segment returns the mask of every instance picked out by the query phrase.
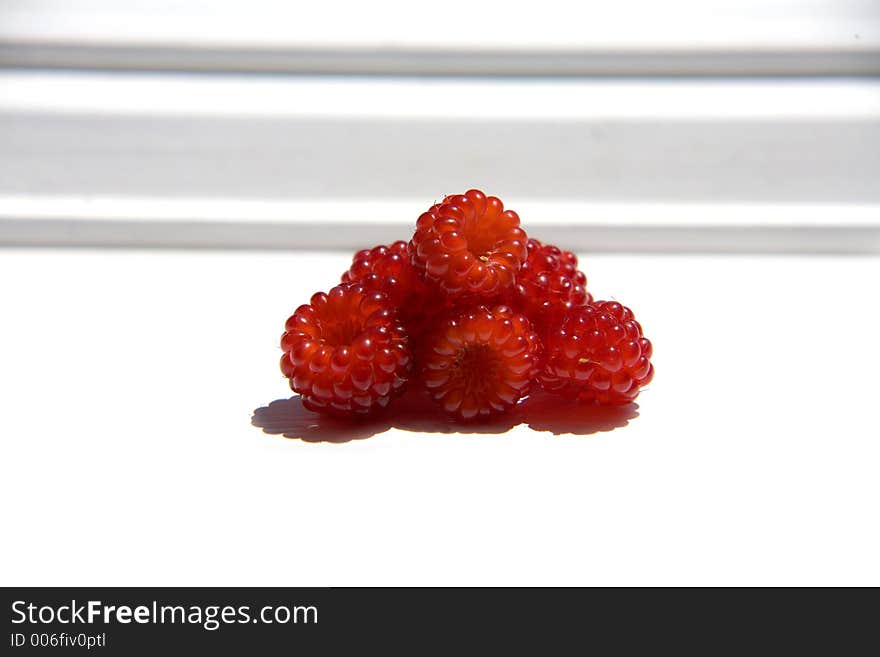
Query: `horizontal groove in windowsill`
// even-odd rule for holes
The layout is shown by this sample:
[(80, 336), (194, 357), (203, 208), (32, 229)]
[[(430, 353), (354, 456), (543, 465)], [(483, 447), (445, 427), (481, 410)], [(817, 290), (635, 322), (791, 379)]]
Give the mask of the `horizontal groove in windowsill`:
[[(0, 198), (0, 246), (74, 247), (254, 249), (354, 249), (408, 238), (422, 204), (412, 200), (271, 202), (224, 200), (161, 201), (145, 199), (87, 200)], [(579, 251), (667, 253), (827, 253), (880, 254), (880, 206), (866, 205), (813, 204), (689, 204), (538, 202), (525, 200), (516, 204), (525, 228), (538, 239), (564, 242)]]
[(823, 76), (833, 75), (855, 76), (880, 74), (880, 49), (868, 47), (852, 48), (707, 49), (659, 50), (567, 49), (498, 50), (376, 48), (298, 48), (196, 47), (168, 44), (158, 46), (119, 44), (92, 45), (73, 43), (0, 41), (0, 67), (57, 69), (318, 74), (517, 76)]

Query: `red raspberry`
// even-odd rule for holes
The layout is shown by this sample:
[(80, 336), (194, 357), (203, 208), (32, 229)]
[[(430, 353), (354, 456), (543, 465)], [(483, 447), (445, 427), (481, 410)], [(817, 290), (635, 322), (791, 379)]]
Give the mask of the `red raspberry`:
[(451, 297), (471, 294), (484, 297), (498, 295), (513, 286), (515, 276), (526, 259), (526, 233), (521, 229), (518, 215), (510, 210), (504, 210), (502, 202), (497, 197), (487, 197), (479, 190), (471, 190), (462, 195), (449, 196), (419, 217), (416, 230), (409, 244), (408, 249), (413, 265), (431, 281), (435, 282)]
[(614, 301), (599, 301), (573, 310), (563, 321), (558, 333), (548, 336), (545, 343), (546, 356), (539, 380), (545, 389), (584, 401), (594, 401), (601, 404), (626, 404), (633, 401), (641, 389), (651, 381), (654, 371), (651, 363), (652, 345), (642, 334), (642, 329), (631, 310)]
[(527, 260), (521, 273), (546, 271), (559, 274), (572, 281), (573, 284), (585, 290), (587, 282), (585, 274), (578, 270), (578, 258), (573, 252), (565, 251), (554, 245), (541, 243), (538, 239), (530, 238), (527, 243)]
[(383, 292), (395, 308), (411, 340), (417, 339), (436, 324), (436, 317), (444, 311), (445, 302), (438, 287), (426, 282), (423, 277), (411, 264), (407, 251), (407, 242), (398, 241), (388, 246), (381, 245), (355, 253), (350, 269), (342, 275), (342, 283), (361, 283), (367, 290)]
[(518, 274), (513, 299), (515, 307), (526, 314), (535, 326), (539, 334), (543, 336), (549, 331), (557, 330), (563, 319), (573, 309), (592, 301), (592, 297), (586, 290), (586, 276), (577, 269), (578, 263), (576, 255), (549, 244), (545, 245), (535, 239), (528, 239), (528, 258)]
[(491, 310), (482, 306), (473, 309), (457, 312), (443, 321), (427, 346), (421, 370), (422, 380), (433, 398), (447, 412), (462, 420), (487, 417), (508, 410), (529, 392), (531, 382), (536, 373), (540, 344), (527, 318), (505, 306), (497, 306)]
[(281, 370), (290, 381), (291, 388), (302, 395), (303, 405), (310, 410), (339, 415), (361, 415), (386, 406), (394, 395), (401, 392), (409, 376), (411, 358), (404, 329), (387, 298), (381, 292), (369, 291), (360, 285), (338, 285), (327, 293), (319, 292), (312, 296), (310, 304), (300, 306), (288, 320), (281, 344), (284, 354), (281, 360)]

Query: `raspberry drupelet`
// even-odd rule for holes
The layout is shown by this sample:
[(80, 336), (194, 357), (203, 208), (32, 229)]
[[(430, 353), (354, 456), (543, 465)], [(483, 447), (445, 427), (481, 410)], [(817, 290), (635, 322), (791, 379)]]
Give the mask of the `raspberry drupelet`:
[(302, 396), (303, 405), (310, 410), (341, 416), (360, 416), (385, 407), (393, 397), (402, 391), (409, 377), (411, 366), (411, 357), (405, 330), (387, 297), (380, 292), (367, 290), (360, 284), (343, 284), (335, 287), (327, 293), (319, 292), (311, 297), (310, 304), (300, 306), (287, 321), (281, 344), (284, 354), (281, 360), (281, 372), (289, 379), (291, 388)]
[(545, 389), (580, 401), (611, 405), (627, 404), (636, 398), (640, 390), (652, 380), (654, 369), (651, 363), (652, 345), (643, 335), (642, 329), (629, 308), (612, 301), (598, 301), (573, 310), (563, 321), (558, 332), (546, 337), (544, 362), (538, 378)]
[(527, 318), (506, 306), (497, 306), (491, 309), (481, 306), (469, 310), (457, 311), (443, 321), (426, 346), (421, 366), (421, 379), (434, 400), (448, 413), (461, 420), (480, 419), (509, 410), (529, 393), (531, 383), (536, 373), (540, 346), (539, 340)]
[(592, 297), (586, 290), (586, 276), (577, 269), (578, 261), (576, 255), (552, 245), (542, 243), (535, 239), (529, 239), (527, 245), (529, 256), (518, 274), (513, 295), (513, 305), (531, 320), (539, 334), (543, 337), (550, 331), (556, 331), (564, 318), (573, 309), (592, 301)]
[(474, 296), (488, 298), (501, 294), (512, 287), (517, 273), (527, 258), (526, 234), (520, 227), (520, 219), (514, 211), (504, 209), (502, 202), (496, 197), (488, 196), (477, 190), (470, 190), (464, 194), (449, 196), (420, 216), (408, 249), (414, 267), (430, 281), (435, 282), (450, 297)]
[(578, 268), (578, 257), (572, 252), (563, 250), (556, 246), (543, 243), (536, 239), (530, 238), (527, 244), (527, 262), (531, 268), (540, 271), (550, 271), (559, 273), (582, 287), (586, 288), (587, 278)]
[(359, 283), (368, 290), (383, 292), (395, 308), (406, 329), (411, 342), (417, 340), (435, 323), (438, 316), (444, 312), (446, 301), (438, 287), (425, 281), (424, 277), (411, 264), (407, 251), (407, 241), (397, 241), (388, 246), (382, 245), (359, 251), (354, 255), (351, 266), (342, 276), (342, 283)]

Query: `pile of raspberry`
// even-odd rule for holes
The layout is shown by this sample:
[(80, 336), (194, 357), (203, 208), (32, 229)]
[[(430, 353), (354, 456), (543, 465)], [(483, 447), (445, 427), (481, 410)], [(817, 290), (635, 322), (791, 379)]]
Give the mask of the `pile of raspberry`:
[(365, 416), (385, 408), (407, 388), (423, 388), (443, 410), (459, 421), (478, 420), (509, 411), (537, 386), (580, 403), (619, 405), (632, 402), (653, 377), (652, 347), (630, 309), (615, 301), (595, 301), (586, 289), (586, 279), (574, 254), (526, 236), (517, 213), (504, 208), (501, 200), (474, 190), (448, 197), (419, 216), (412, 239), (356, 252), (350, 268), (330, 291), (316, 293), (287, 320), (282, 340), (281, 370), (308, 410), (346, 417)]

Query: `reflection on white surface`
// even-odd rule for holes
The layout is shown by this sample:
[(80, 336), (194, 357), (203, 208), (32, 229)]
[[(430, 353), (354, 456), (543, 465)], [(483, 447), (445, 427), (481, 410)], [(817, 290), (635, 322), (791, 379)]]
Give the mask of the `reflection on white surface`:
[(394, 429), (420, 434), (497, 434), (506, 432), (519, 425), (525, 425), (537, 432), (546, 432), (556, 435), (591, 435), (624, 427), (638, 416), (638, 403), (621, 406), (600, 406), (592, 404), (581, 404), (536, 390), (523, 402), (507, 413), (477, 422), (457, 422), (447, 416), (421, 391), (413, 389), (393, 401), (385, 413), (370, 419), (348, 420), (320, 415), (305, 409), (299, 396), (275, 400), (253, 411), (252, 424), (268, 434), (311, 442), (341, 443), (373, 437)]

